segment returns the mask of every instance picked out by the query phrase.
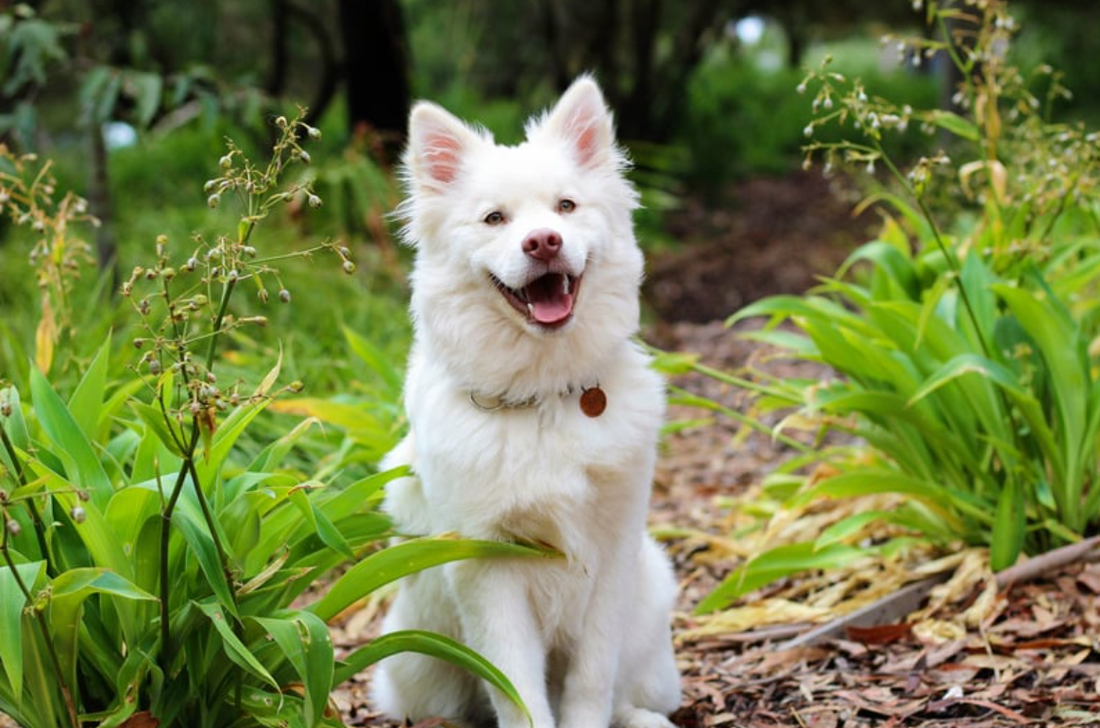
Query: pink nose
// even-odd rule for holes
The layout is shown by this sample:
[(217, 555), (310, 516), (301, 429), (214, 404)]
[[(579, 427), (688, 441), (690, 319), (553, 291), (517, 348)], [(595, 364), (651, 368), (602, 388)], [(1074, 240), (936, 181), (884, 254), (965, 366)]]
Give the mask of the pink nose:
[(561, 236), (555, 231), (548, 229), (538, 229), (530, 232), (522, 242), (522, 249), (529, 256), (539, 261), (548, 262), (557, 256), (563, 244)]

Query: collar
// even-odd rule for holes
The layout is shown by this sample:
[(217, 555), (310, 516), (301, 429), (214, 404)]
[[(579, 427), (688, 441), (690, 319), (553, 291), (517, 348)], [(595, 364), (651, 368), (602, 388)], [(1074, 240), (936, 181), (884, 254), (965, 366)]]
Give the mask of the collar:
[[(486, 394), (470, 390), (467, 395), (471, 403), (476, 409), (485, 412), (494, 412), (502, 410), (519, 409), (528, 409), (537, 407), (547, 400), (547, 396), (537, 393), (522, 399), (510, 398), (507, 393), (498, 395)], [(565, 399), (580, 390), (581, 394), (579, 402), (582, 412), (590, 417), (598, 417), (605, 410), (607, 402), (606, 392), (597, 383), (593, 387), (588, 387), (571, 385), (555, 394), (558, 398)]]

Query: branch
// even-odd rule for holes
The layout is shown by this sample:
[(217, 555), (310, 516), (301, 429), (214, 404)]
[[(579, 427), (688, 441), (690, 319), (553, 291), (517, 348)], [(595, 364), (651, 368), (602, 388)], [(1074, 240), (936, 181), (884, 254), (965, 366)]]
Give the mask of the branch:
[(1029, 581), (1045, 573), (1063, 566), (1088, 558), (1091, 551), (1100, 547), (1100, 536), (1096, 536), (1046, 552), (1010, 567), (996, 573), (997, 588), (1004, 589), (1016, 583)]

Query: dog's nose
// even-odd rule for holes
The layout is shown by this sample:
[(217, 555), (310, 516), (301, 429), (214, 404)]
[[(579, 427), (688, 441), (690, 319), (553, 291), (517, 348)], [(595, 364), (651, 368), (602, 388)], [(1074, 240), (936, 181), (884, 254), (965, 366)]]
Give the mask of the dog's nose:
[(557, 256), (562, 246), (562, 238), (557, 232), (549, 229), (538, 229), (530, 232), (522, 242), (522, 249), (529, 256), (539, 261), (548, 262)]

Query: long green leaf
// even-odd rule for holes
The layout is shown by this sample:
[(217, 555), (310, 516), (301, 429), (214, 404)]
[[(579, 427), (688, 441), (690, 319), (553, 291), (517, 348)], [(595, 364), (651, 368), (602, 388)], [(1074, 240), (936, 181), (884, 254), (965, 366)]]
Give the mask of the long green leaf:
[(80, 537), (92, 558), (95, 565), (110, 569), (127, 578), (132, 578), (132, 565), (118, 542), (114, 533), (94, 499), (85, 503), (73, 492), (75, 484), (68, 481), (50, 469), (42, 462), (31, 460), (29, 466), (36, 476), (43, 479), (44, 488), (54, 493), (54, 497), (63, 509), (69, 511), (78, 505), (85, 510), (83, 523), (72, 522), (71, 525)]
[(96, 354), (69, 401), (69, 410), (88, 440), (94, 440), (98, 427), (99, 418), (104, 402), (111, 341), (109, 335)]
[(997, 505), (990, 546), (991, 569), (996, 572), (1012, 566), (1021, 553), (1026, 533), (1026, 519), (1023, 488), (1016, 478), (1009, 478), (1000, 495)]
[(764, 552), (730, 574), (696, 606), (695, 614), (706, 614), (726, 607), (741, 596), (782, 577), (809, 570), (838, 568), (870, 554), (869, 550), (833, 543), (818, 549), (815, 544), (810, 542), (781, 546)]
[(560, 558), (559, 552), (513, 543), (464, 539), (454, 536), (445, 535), (419, 538), (388, 547), (371, 555), (351, 568), (332, 585), (327, 593), (308, 608), (327, 622), (345, 609), (382, 586), (407, 575), (449, 562), (474, 558), (504, 558), (527, 557)]
[(277, 691), (280, 687), (269, 672), (233, 631), (227, 622), (225, 614), (218, 604), (206, 602), (193, 602), (209, 619), (222, 639), (222, 645), (227, 656), (236, 664), (265, 682)]
[(399, 370), (393, 365), (392, 358), (384, 354), (371, 342), (348, 327), (343, 327), (344, 334), (350, 348), (368, 367), (379, 375), (389, 391), (395, 393), (400, 392), (402, 385), (402, 376)]
[(235, 618), (240, 616), (213, 540), (197, 510), (197, 505), (192, 508), (186, 507), (182, 498), (172, 516), (173, 526), (179, 528), (191, 550), (195, 555), (206, 578), (219, 603), (231, 612)]
[(257, 617), (253, 618), (275, 642), (291, 664), (305, 688), (305, 712), (310, 726), (319, 725), (323, 717), (329, 693), (333, 687), (334, 659), (333, 644), (327, 625), (314, 614), (307, 612), (297, 612), (287, 617)]
[(90, 493), (93, 500), (101, 509), (105, 508), (113, 490), (112, 484), (90, 443), (62, 400), (58, 396), (44, 376), (36, 369), (32, 368), (30, 382), (33, 403), (40, 422), (48, 437), (56, 447), (55, 453), (65, 465), (68, 478), (78, 487)]
[[(23, 683), (23, 653), (21, 619), (26, 602), (26, 597), (19, 587), (15, 576), (6, 564), (0, 564), (0, 632), (5, 636), (0, 641), (0, 662), (11, 686), (14, 704), (17, 708), (22, 701)], [(15, 565), (15, 570), (23, 584), (29, 589), (34, 589), (37, 581), (44, 574), (45, 560)]]
[(504, 673), (471, 649), (444, 635), (419, 630), (396, 631), (379, 637), (348, 655), (336, 671), (335, 680), (338, 684), (350, 678), (368, 666), (392, 655), (404, 652), (415, 652), (445, 660), (464, 669), (485, 680), (499, 690), (530, 719), (530, 713), (518, 692)]
[[(991, 524), (992, 520), (988, 505), (969, 492), (946, 488), (938, 483), (904, 474), (887, 468), (868, 468), (832, 476), (819, 482), (812, 488), (793, 499), (789, 505), (793, 507), (803, 506), (818, 497), (833, 498), (845, 498), (875, 494), (892, 493), (917, 497), (946, 517), (953, 518), (953, 509), (963, 512), (982, 523)], [(955, 520), (955, 525), (962, 531), (962, 525)]]
[(113, 572), (102, 568), (77, 568), (66, 571), (53, 580), (51, 588), (49, 618), (58, 658), (69, 685), (75, 685), (77, 677), (77, 646), (84, 601), (93, 594), (105, 594), (129, 600), (143, 600), (156, 601), (155, 597)]

